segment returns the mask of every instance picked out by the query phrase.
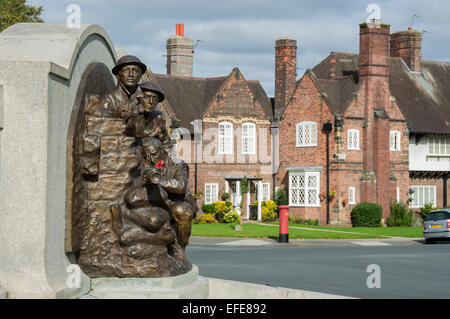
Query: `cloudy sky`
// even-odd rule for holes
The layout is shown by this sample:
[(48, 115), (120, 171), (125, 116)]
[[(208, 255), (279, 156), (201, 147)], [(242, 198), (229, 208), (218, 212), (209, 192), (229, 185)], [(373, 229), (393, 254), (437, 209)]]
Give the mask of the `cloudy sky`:
[(260, 81), (269, 96), (273, 96), (274, 86), (274, 44), (276, 39), (283, 36), (288, 36), (296, 39), (298, 46), (298, 77), (326, 57), (331, 51), (350, 52), (358, 53), (359, 45), (358, 24), (365, 21), (372, 13), (366, 11), (369, 4), (378, 4), (383, 22), (391, 25), (391, 32), (403, 30), (410, 26), (414, 14), (420, 17), (414, 17), (413, 28), (421, 31), (425, 30), (423, 45), (423, 59), (431, 60), (450, 61), (450, 0), (428, 0), (362, 1), (340, 0), (332, 1), (316, 0), (312, 1), (296, 0), (96, 0), (27, 0), (29, 4), (44, 7), (43, 19), (50, 23), (65, 23), (69, 14), (66, 7), (73, 3), (81, 7), (81, 24), (99, 24), (107, 31), (115, 46), (125, 49), (128, 54), (138, 55), (155, 73), (166, 73), (166, 39), (175, 34), (175, 24), (180, 23), (185, 24), (185, 35), (197, 42), (194, 59), (194, 76), (207, 77), (227, 75), (235, 67), (239, 67), (246, 79)]

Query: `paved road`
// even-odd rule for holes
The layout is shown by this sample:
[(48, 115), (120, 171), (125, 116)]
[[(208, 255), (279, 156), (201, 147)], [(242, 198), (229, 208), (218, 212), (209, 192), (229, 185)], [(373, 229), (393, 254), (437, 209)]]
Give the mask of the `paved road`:
[[(190, 261), (198, 266), (203, 276), (261, 284), (335, 294), (360, 298), (450, 298), (450, 242), (442, 242), (435, 245), (424, 245), (418, 240), (358, 240), (326, 241), (320, 240), (302, 241), (294, 245), (280, 245), (271, 240), (246, 239), (242, 242), (235, 239), (208, 239), (192, 237), (191, 242), (187, 249), (187, 254)], [(366, 282), (369, 275), (366, 271), (369, 264), (378, 264), (381, 269), (381, 288), (368, 289)]]

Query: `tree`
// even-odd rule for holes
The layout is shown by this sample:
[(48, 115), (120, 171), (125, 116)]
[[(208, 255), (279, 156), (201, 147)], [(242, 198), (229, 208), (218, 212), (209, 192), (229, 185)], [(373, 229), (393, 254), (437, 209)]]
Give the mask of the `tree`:
[(45, 22), (39, 17), (43, 10), (42, 6), (36, 7), (26, 5), (26, 0), (0, 0), (0, 32), (1, 32), (10, 26), (17, 23), (26, 22), (36, 22), (40, 23)]

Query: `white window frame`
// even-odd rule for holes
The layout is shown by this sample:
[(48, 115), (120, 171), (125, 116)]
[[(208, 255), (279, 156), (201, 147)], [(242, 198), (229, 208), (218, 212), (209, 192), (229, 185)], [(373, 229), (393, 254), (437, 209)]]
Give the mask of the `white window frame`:
[[(218, 128), (218, 154), (233, 154), (233, 142), (234, 138), (233, 131), (233, 123), (229, 122), (220, 122)], [(223, 127), (223, 131), (222, 133), (222, 129)]]
[[(320, 172), (289, 172), (289, 205), (293, 207), (320, 207), (319, 192), (320, 194)], [(298, 184), (296, 188), (293, 184), (294, 177), (298, 177), (298, 181), (302, 176), (304, 180), (303, 188)], [(315, 191), (315, 203), (309, 200), (309, 191)], [(316, 186), (312, 188), (309, 184), (309, 179), (315, 176), (316, 182)], [(294, 203), (294, 197), (300, 199), (301, 194), (303, 189), (303, 195), (304, 201), (303, 203), (298, 200)]]
[(400, 132), (395, 130), (391, 130), (390, 133), (389, 141), (389, 145), (390, 151), (401, 151), (401, 134)]
[(396, 200), (399, 204), (400, 202), (400, 187), (397, 186), (396, 189)]
[[(299, 147), (307, 147), (316, 146), (318, 145), (317, 140), (318, 136), (317, 129), (317, 124), (316, 122), (308, 121), (304, 121), (306, 122), (301, 122), (296, 125), (296, 146)], [(309, 141), (306, 140), (307, 134), (308, 132), (310, 135), (310, 137)]]
[(354, 187), (349, 187), (348, 190), (348, 203), (349, 205), (353, 205), (356, 204), (356, 188)]
[[(205, 183), (205, 204), (211, 204), (215, 201), (218, 201), (218, 192), (219, 186), (218, 188), (218, 183)], [(209, 191), (208, 189), (209, 187)]]
[[(360, 133), (358, 129), (349, 129), (347, 132), (347, 149), (350, 150), (360, 150)], [(353, 140), (353, 144), (352, 141), (352, 139)]]
[[(256, 154), (256, 126), (254, 123), (248, 122), (242, 124), (242, 154), (250, 154), (248, 155)], [(247, 148), (244, 146), (247, 145)]]
[(431, 203), (433, 207), (436, 207), (436, 186), (434, 185), (417, 185), (409, 187), (415, 191), (413, 192), (415, 193), (408, 195), (414, 199), (410, 202), (410, 208), (419, 208), (424, 207), (425, 204), (430, 203)]
[(268, 182), (264, 182), (266, 183), (262, 183), (262, 201), (267, 201), (271, 199), (270, 194), (271, 196), (270, 187), (270, 183)]
[(449, 136), (432, 135), (428, 137), (428, 148), (427, 155), (434, 156), (450, 156), (450, 136)]

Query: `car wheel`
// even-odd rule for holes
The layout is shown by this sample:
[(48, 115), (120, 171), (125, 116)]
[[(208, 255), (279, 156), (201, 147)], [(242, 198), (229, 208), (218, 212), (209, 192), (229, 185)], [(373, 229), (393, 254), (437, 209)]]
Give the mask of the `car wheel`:
[(425, 243), (428, 244), (435, 244), (436, 240), (435, 242), (435, 239), (433, 239), (427, 238), (426, 240), (425, 238)]

